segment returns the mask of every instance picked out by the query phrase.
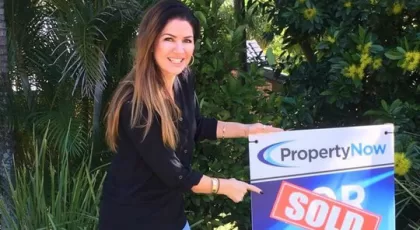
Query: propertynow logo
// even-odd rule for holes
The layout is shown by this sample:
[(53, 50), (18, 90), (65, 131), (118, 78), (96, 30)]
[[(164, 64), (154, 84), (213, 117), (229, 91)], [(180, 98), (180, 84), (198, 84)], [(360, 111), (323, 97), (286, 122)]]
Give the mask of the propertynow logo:
[(341, 146), (337, 144), (330, 147), (320, 148), (309, 148), (305, 149), (301, 148), (289, 148), (286, 144), (295, 140), (289, 140), (275, 143), (263, 148), (257, 155), (258, 159), (263, 163), (274, 166), (281, 167), (298, 167), (302, 163), (310, 163), (319, 159), (334, 158), (345, 160), (355, 157), (378, 155), (384, 155), (386, 148), (386, 144), (377, 144), (373, 145), (362, 143), (352, 143), (347, 146)]

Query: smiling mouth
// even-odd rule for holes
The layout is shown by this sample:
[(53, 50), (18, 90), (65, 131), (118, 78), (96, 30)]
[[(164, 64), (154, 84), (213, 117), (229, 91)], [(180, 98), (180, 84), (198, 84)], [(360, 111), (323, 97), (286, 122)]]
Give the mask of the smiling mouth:
[(169, 61), (173, 63), (178, 64), (184, 61), (184, 58), (168, 58)]

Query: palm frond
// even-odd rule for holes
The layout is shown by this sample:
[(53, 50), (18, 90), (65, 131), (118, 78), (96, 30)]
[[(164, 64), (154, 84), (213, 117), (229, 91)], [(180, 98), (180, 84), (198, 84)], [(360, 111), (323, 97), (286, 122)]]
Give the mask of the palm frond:
[(74, 113), (77, 109), (65, 102), (61, 102), (56, 110), (36, 112), (32, 114), (28, 117), (28, 120), (35, 125), (40, 132), (44, 133), (48, 130), (47, 137), (48, 142), (59, 152), (63, 152), (65, 151), (74, 156), (79, 156), (84, 154), (89, 151), (88, 146), (89, 141), (88, 136), (88, 131), (85, 125), (84, 117)]
[(94, 95), (95, 89), (103, 90), (106, 84), (107, 66), (107, 60), (105, 54), (106, 44), (110, 42), (106, 32), (109, 28), (111, 24), (119, 23), (121, 27), (126, 23), (134, 21), (141, 13), (145, 5), (133, 0), (129, 1), (118, 0), (114, 1), (87, 1), (77, 0), (73, 1), (53, 0), (52, 3), (57, 9), (54, 16), (56, 20), (56, 28), (52, 30), (56, 33), (55, 37), (59, 37), (62, 41), (56, 48), (57, 60), (61, 58), (67, 60), (60, 81), (67, 77), (74, 79), (75, 82), (72, 94), (80, 86), (83, 96), (90, 96)]

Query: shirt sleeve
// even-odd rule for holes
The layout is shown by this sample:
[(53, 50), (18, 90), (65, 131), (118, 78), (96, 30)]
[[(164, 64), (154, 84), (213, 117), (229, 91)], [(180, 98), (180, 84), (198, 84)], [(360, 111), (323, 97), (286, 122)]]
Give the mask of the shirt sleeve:
[[(161, 124), (155, 115), (150, 129), (143, 141), (143, 138), (145, 127), (141, 126), (130, 127), (131, 113), (131, 103), (126, 103), (122, 106), (120, 120), (123, 131), (129, 139), (136, 149), (136, 153), (140, 155), (144, 161), (148, 164), (155, 174), (170, 188), (178, 188), (185, 192), (190, 191), (193, 186), (198, 184), (202, 178), (203, 174), (193, 170), (189, 167), (182, 164), (174, 151), (164, 145), (162, 137)], [(145, 118), (147, 115), (146, 109), (142, 109), (143, 118), (140, 122), (142, 125), (146, 122)]]
[(198, 141), (206, 139), (211, 140), (216, 140), (217, 138), (217, 123), (218, 123), (217, 119), (204, 117), (201, 115), (198, 100), (196, 93), (194, 93), (195, 113), (196, 126), (195, 141)]

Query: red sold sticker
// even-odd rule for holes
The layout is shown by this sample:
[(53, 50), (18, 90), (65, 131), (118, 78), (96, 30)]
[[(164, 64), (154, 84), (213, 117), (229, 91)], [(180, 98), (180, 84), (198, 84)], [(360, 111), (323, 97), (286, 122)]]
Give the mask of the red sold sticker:
[(371, 213), (316, 193), (310, 191), (287, 182), (283, 181), (274, 204), (270, 217), (281, 221), (307, 229), (316, 230), (320, 229), (333, 230), (376, 230), (378, 229), (381, 217)]

